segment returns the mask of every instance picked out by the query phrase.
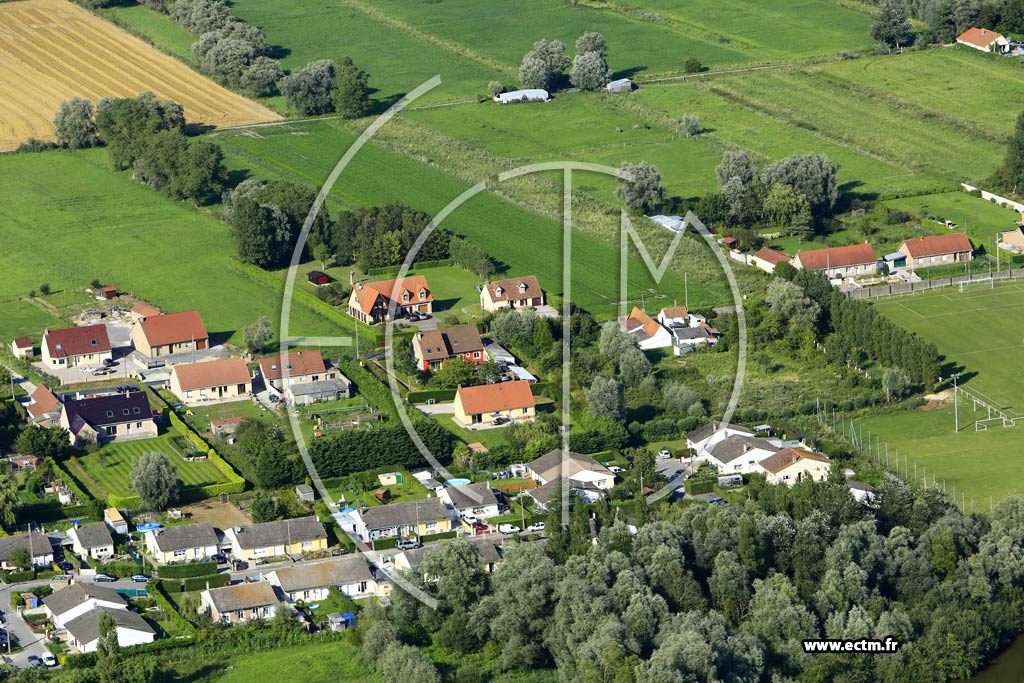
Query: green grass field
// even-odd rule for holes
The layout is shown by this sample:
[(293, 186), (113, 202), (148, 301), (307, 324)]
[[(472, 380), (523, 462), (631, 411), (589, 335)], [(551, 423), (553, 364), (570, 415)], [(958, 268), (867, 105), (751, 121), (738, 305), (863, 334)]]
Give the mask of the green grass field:
[[(241, 344), (241, 329), (263, 315), (279, 320), (280, 294), (228, 268), (228, 257), (236, 251), (226, 225), (212, 216), (165, 197), (109, 168), (105, 149), (76, 152), (53, 152), (4, 156), (0, 165), (0, 217), (5, 245), (0, 261), (8, 296), (38, 288), (42, 282), (49, 282), (54, 290), (81, 288), (97, 277), (166, 310), (198, 309), (211, 333)], [(303, 334), (337, 334), (337, 327), (300, 305), (292, 307), (293, 326), (301, 326)], [(1, 327), (9, 335), (41, 335), (44, 318), (18, 303), (24, 322), (5, 319)]]
[(192, 57), (191, 46), (198, 38), (179, 25), (169, 16), (155, 12), (141, 5), (120, 5), (97, 10), (100, 15), (136, 35), (140, 36), (161, 50), (190, 64)]
[(1024, 407), (1020, 395), (1020, 379), (1024, 370), (1024, 284), (1006, 283), (992, 288), (977, 285), (961, 294), (958, 288), (950, 287), (910, 296), (880, 300), (874, 304), (879, 311), (902, 326), (935, 343), (948, 361), (963, 367), (965, 375), (961, 384), (968, 390), (988, 396), (1001, 407), (1011, 408), (1024, 416)]
[(0, 303), (0, 339), (9, 349), (11, 340), (17, 337), (26, 336), (30, 337), (37, 348), (41, 341), (44, 329), (50, 327), (59, 327), (65, 324), (40, 308), (25, 300), (9, 300)]
[[(484, 191), (453, 212), (442, 226), (481, 245), (511, 273), (535, 273), (546, 291), (558, 294), (562, 292), (562, 230), (560, 224), (520, 208)], [(260, 130), (258, 137), (228, 131), (211, 137), (224, 148), (228, 165), (236, 175), (261, 178), (290, 178), (318, 187), (353, 139), (353, 135), (330, 122), (312, 122)], [(333, 211), (388, 202), (403, 202), (433, 215), (466, 189), (469, 184), (370, 143), (356, 156), (332, 191), (329, 203)], [(597, 315), (610, 318), (618, 292), (619, 245), (579, 230), (573, 232), (573, 301)], [(657, 286), (638, 255), (630, 258), (629, 285), (631, 297), (639, 298), (640, 291), (662, 291), (678, 297), (684, 288), (681, 269), (671, 269)], [(729, 300), (722, 282), (702, 283), (690, 277), (690, 300), (702, 306)], [(579, 182), (590, 182), (588, 175)]]
[(260, 652), (248, 652), (231, 661), (230, 668), (224, 676), (216, 678), (217, 683), (248, 683), (254, 680), (267, 680), (288, 681), (300, 678), (309, 681), (331, 681), (335, 683), (380, 683), (381, 679), (362, 664), (357, 647), (345, 642), (333, 642), (321, 644), (312, 644)]
[(962, 402), (959, 407), (960, 431), (955, 433), (953, 407), (951, 403), (940, 410), (918, 410), (884, 415), (856, 421), (863, 427), (865, 435), (869, 432), (889, 444), (891, 462), (895, 461), (895, 449), (909, 459), (910, 480), (913, 479), (914, 461), (918, 466), (918, 475), (921, 480), (926, 467), (930, 483), (933, 476), (946, 481), (947, 492), (951, 494), (955, 485), (958, 503), (962, 492), (966, 494), (968, 507), (973, 496), (977, 511), (988, 511), (989, 495), (997, 502), (1006, 494), (1024, 495), (1024, 461), (1020, 457), (1024, 444), (1024, 425), (1013, 428), (994, 426), (984, 431), (975, 431), (972, 421), (975, 417), (985, 417), (983, 412), (974, 413), (969, 403)]
[(114, 442), (101, 447), (96, 453), (77, 456), (77, 464), (73, 461), (69, 462), (70, 469), (96, 497), (105, 500), (109, 494), (130, 495), (132, 490), (128, 479), (133, 459), (148, 453), (158, 452), (167, 454), (177, 470), (183, 487), (195, 487), (226, 482), (224, 475), (209, 461), (188, 462), (181, 456), (181, 448), (175, 443), (170, 435), (162, 435), (156, 438), (133, 441)]
[(940, 226), (927, 222), (927, 218), (952, 221), (958, 225), (957, 230), (966, 231), (976, 247), (983, 244), (989, 254), (993, 254), (996, 234), (1015, 227), (1015, 221), (1020, 219), (1019, 214), (1011, 210), (962, 192), (951, 192), (939, 194), (909, 197), (891, 200), (884, 202), (886, 206), (902, 210), (925, 220), (925, 224), (935, 228), (939, 233), (946, 230)]
[[(866, 195), (927, 191), (950, 183), (932, 174), (909, 168), (881, 157), (870, 155), (831, 137), (795, 125), (782, 119), (736, 104), (727, 97), (707, 90), (708, 84), (680, 83), (642, 88), (630, 96), (642, 104), (670, 116), (692, 113), (697, 114), (710, 138), (744, 149), (769, 160), (776, 160), (794, 153), (824, 153), (839, 166), (839, 184), (844, 192)], [(711, 86), (729, 86), (734, 77), (720, 77), (710, 82)]]
[(867, 15), (832, 3), (815, 0), (750, 0), (740, 3), (728, 3), (715, 0), (692, 0), (683, 4), (673, 0), (640, 0), (633, 4), (677, 22), (681, 30), (688, 29), (729, 41), (727, 45), (748, 48), (757, 60), (782, 59), (798, 56), (825, 54), (871, 48), (870, 31), (871, 19)]

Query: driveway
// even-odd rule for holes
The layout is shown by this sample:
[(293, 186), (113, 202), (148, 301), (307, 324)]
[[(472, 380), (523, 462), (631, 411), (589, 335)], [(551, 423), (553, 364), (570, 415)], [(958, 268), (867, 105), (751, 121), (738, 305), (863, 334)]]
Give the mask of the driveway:
[(454, 415), (454, 402), (440, 402), (442, 403), (425, 404), (427, 403), (416, 404), (416, 408), (425, 415), (441, 415), (445, 414)]

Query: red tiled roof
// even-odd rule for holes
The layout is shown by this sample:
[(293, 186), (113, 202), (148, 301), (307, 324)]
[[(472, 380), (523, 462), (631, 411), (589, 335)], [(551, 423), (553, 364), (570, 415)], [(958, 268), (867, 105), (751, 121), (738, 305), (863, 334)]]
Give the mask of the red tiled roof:
[(105, 286), (101, 287), (101, 292), (106, 293), (117, 292), (118, 290), (119, 289), (115, 286)]
[(320, 350), (308, 350), (306, 351), (291, 352), (284, 356), (274, 356), (260, 359), (259, 363), (262, 375), (265, 379), (272, 380), (280, 379), (283, 375), (284, 368), (287, 364), (289, 376), (293, 377), (317, 373), (324, 373), (326, 369)]
[(528, 382), (518, 381), (512, 381), (469, 387), (460, 387), (457, 391), (457, 400), (461, 401), (463, 411), (467, 414), (487, 414), (495, 412), (535, 406), (535, 401)]
[(673, 306), (675, 307), (667, 307), (662, 310), (663, 316), (667, 318), (680, 318), (688, 316), (688, 309), (685, 307)]
[(642, 326), (646, 334), (650, 337), (654, 337), (662, 328), (660, 324), (652, 318), (645, 312), (637, 307), (634, 307), (627, 318), (627, 330), (631, 331), (637, 327)]
[(777, 474), (783, 470), (795, 464), (801, 460), (808, 459), (826, 463), (830, 463), (830, 459), (823, 455), (791, 447), (787, 447), (778, 451), (759, 463), (760, 466), (773, 474)]
[(784, 262), (788, 263), (793, 259), (781, 251), (767, 247), (763, 247), (753, 254), (754, 257), (775, 265)]
[(197, 310), (189, 310), (180, 312), (163, 314), (145, 318), (138, 323), (141, 327), (143, 334), (151, 346), (162, 346), (198, 340), (208, 339), (208, 334)]
[(31, 417), (36, 418), (50, 412), (60, 404), (58, 398), (44, 385), (39, 385), (33, 392), (30, 397), (30, 404), (26, 407)]
[(248, 383), (251, 379), (248, 369), (244, 360), (240, 358), (228, 358), (209, 361), (172, 366), (172, 373), (178, 377), (178, 384), (183, 391), (209, 388), (209, 387)]
[(824, 270), (830, 268), (839, 268), (873, 263), (877, 260), (870, 244), (863, 243), (852, 245), (797, 252), (796, 258), (803, 268), (811, 270)]
[(14, 339), (14, 345), (18, 348), (23, 349), (28, 348), (32, 348), (33, 345), (31, 340), (28, 336)]
[(160, 309), (143, 302), (138, 302), (132, 307), (131, 312), (142, 317), (147, 317), (160, 315), (163, 313)]
[[(361, 288), (357, 286), (352, 291), (362, 312), (368, 315), (371, 311), (378, 297), (383, 297), (386, 305), (389, 299), (394, 298), (400, 305), (412, 305), (434, 301), (425, 277), (417, 275), (403, 277), (399, 287), (397, 280), (392, 280), (364, 283)], [(408, 301), (403, 301), (402, 293), (408, 291), (410, 296)], [(420, 296), (421, 291), (425, 291), (425, 296)]]
[(959, 36), (956, 41), (965, 43), (980, 48), (986, 48), (994, 42), (1005, 37), (1000, 34), (984, 28), (972, 27)]
[(94, 353), (105, 353), (111, 351), (111, 346), (105, 325), (99, 324), (80, 327), (45, 331), (43, 342), (46, 346), (52, 358), (65, 358), (73, 356)]
[(901, 250), (905, 246), (911, 257), (916, 258), (948, 254), (969, 253), (973, 251), (972, 244), (965, 233), (953, 233), (951, 234), (933, 235), (905, 240), (901, 246)]

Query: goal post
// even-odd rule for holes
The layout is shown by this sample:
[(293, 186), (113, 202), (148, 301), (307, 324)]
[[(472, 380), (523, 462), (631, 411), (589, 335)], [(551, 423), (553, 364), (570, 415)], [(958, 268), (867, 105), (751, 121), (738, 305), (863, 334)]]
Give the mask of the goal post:
[(959, 290), (961, 294), (969, 289), (984, 288), (994, 288), (994, 278), (990, 277), (986, 277), (967, 281), (959, 282)]

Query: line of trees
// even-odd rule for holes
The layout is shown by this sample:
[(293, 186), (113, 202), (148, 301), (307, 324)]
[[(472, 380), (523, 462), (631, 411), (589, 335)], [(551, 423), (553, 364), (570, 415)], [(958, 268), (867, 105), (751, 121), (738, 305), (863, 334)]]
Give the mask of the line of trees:
[[(922, 43), (950, 42), (966, 30), (975, 26), (998, 31), (1004, 34), (1018, 34), (1024, 31), (1024, 0), (868, 0), (871, 4), (879, 6), (888, 21), (893, 21), (896, 26), (906, 25), (898, 15), (908, 15), (919, 19), (927, 24), (927, 29), (920, 34), (919, 39)], [(895, 46), (895, 43), (878, 36), (874, 37)], [(910, 32), (899, 30), (894, 35)]]
[[(547, 544), (506, 544), (504, 560), (489, 576), (480, 569), (480, 557), (468, 541), (443, 544), (423, 562), (422, 573), (406, 577), (439, 602), (432, 610), (396, 586), (387, 613), (367, 631), (363, 646), (367, 662), (381, 662), (381, 653), (405, 647), (407, 662), (416, 656), (413, 648), (432, 648), (445, 662), (458, 662), (452, 680), (479, 681), (516, 671), (549, 672), (566, 682), (615, 681), (634, 683), (677, 681), (751, 683), (762, 681), (944, 681), (968, 676), (1014, 636), (1024, 599), (1024, 572), (1016, 559), (1024, 548), (1024, 501), (1010, 496), (998, 505), (990, 520), (959, 513), (939, 490), (913, 491), (894, 476), (881, 481), (874, 510), (853, 502), (842, 479), (819, 484), (803, 482), (791, 489), (764, 485), (758, 477), (749, 485), (750, 499), (745, 505), (663, 507), (664, 519), (644, 524), (632, 536), (605, 501), (587, 507), (573, 500), (567, 528), (562, 526), (557, 494), (547, 520)], [(896, 639), (901, 647), (893, 654), (807, 654), (803, 639)], [(410, 681), (436, 681), (426, 662)], [(425, 583), (420, 574), (439, 578)]]
[[(368, 429), (353, 429), (332, 431), (310, 443), (310, 455), (321, 477), (336, 477), (387, 466), (405, 467), (410, 468), (425, 464), (423, 457), (402, 424), (383, 423)], [(414, 420), (415, 430), (432, 454), (444, 461), (449, 461), (454, 445), (454, 437), (437, 422), (427, 419)]]
[[(276, 268), (289, 264), (300, 232), (316, 196), (316, 192), (304, 186), (285, 181), (263, 181), (248, 178), (223, 196), (223, 218), (229, 224), (239, 257), (242, 261), (264, 268)], [(331, 223), (327, 206), (322, 206), (311, 228), (311, 232), (324, 232)]]
[(301, 69), (290, 74), (281, 80), (280, 89), (290, 107), (303, 115), (318, 115), (336, 112), (346, 118), (358, 118), (371, 113), (372, 105), (369, 96), (368, 74), (354, 64), (350, 57), (346, 57), (339, 63), (325, 59), (311, 62)]

